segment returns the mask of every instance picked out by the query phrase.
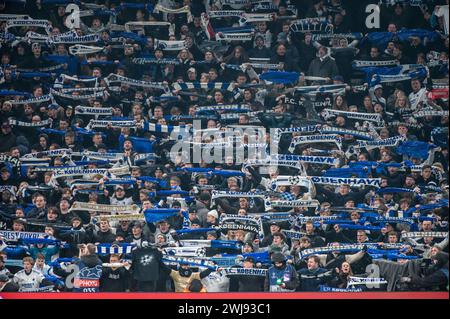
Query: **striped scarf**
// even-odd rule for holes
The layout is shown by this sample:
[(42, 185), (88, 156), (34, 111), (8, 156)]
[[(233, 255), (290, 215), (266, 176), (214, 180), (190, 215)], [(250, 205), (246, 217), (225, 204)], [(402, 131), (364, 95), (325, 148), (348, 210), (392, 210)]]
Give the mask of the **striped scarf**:
[(179, 91), (185, 91), (194, 89), (198, 90), (200, 89), (209, 90), (218, 89), (222, 91), (228, 91), (232, 92), (234, 90), (234, 86), (232, 83), (212, 82), (187, 82), (183, 83), (174, 83), (173, 85), (173, 89)]
[(302, 259), (309, 256), (319, 254), (327, 254), (333, 252), (350, 252), (359, 251), (364, 249), (364, 245), (360, 244), (354, 244), (352, 245), (343, 245), (333, 246), (321, 247), (306, 249), (300, 252), (299, 255)]
[(305, 19), (301, 19), (295, 20), (291, 23), (290, 27), (290, 31), (296, 33), (304, 33), (308, 32), (315, 33), (333, 33), (333, 25), (328, 23), (326, 18), (307, 18)]
[(135, 246), (135, 244), (131, 243), (122, 243), (118, 244), (98, 244), (96, 247), (96, 253), (100, 255), (121, 254), (130, 254)]

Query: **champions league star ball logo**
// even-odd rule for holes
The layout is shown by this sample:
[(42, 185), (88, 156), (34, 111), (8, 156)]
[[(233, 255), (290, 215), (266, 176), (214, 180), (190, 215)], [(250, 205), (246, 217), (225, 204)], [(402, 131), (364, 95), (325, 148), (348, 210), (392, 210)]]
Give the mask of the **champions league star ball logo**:
[(203, 246), (202, 248), (199, 248), (197, 249), (195, 254), (197, 255), (195, 256), (201, 257), (205, 257), (206, 255), (206, 250)]
[(158, 49), (163, 50), (165, 50), (167, 47), (167, 43), (160, 42), (159, 44), (158, 42)]
[(92, 268), (84, 267), (84, 268), (80, 270), (79, 275), (80, 278), (99, 278), (101, 275), (102, 270), (102, 266), (101, 265), (97, 265), (97, 266)]
[(140, 258), (140, 262), (142, 266), (146, 266), (150, 264), (153, 260), (155, 258), (151, 255), (145, 255)]
[(288, 182), (292, 185), (297, 185), (300, 181), (300, 177), (298, 176), (292, 176), (291, 178), (290, 176)]

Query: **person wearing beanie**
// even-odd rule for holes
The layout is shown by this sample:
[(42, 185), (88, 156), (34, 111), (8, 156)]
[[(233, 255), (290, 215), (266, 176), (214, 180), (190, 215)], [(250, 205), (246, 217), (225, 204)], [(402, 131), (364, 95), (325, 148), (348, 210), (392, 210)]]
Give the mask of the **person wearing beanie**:
[(217, 210), (210, 210), (212, 211), (208, 212), (206, 219), (206, 224), (204, 225), (208, 228), (209, 228), (220, 225), (219, 224), (219, 216)]
[(272, 253), (271, 260), (273, 265), (269, 268), (264, 284), (264, 291), (277, 292), (294, 292), (298, 285), (298, 277), (297, 273), (292, 265), (287, 263), (286, 258), (283, 254), (279, 252)]
[[(244, 275), (238, 274), (240, 275), (233, 275), (229, 276), (230, 280), (230, 292), (236, 291), (239, 292), (260, 292), (264, 291), (264, 286), (265, 276), (260, 276)], [(255, 259), (252, 257), (246, 257), (243, 262), (242, 268), (246, 269), (259, 268), (255, 266)]]

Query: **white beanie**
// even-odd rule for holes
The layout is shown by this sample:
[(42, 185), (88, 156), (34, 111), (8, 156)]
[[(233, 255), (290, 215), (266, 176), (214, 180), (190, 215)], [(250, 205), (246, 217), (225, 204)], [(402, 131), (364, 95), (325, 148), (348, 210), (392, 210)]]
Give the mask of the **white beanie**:
[(212, 210), (208, 212), (207, 215), (210, 215), (216, 218), (217, 220), (218, 218), (218, 214), (217, 210)]

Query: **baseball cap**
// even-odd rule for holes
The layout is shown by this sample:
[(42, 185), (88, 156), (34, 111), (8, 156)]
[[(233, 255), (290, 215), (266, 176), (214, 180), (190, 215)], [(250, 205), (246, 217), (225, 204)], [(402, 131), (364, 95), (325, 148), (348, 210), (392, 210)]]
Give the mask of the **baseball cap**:
[(244, 260), (244, 262), (248, 261), (249, 262), (255, 263), (255, 259), (253, 257), (249, 256), (247, 256)]
[(274, 252), (271, 258), (272, 263), (273, 262), (284, 262), (285, 260), (285, 256), (280, 252)]
[(275, 226), (279, 226), (279, 224), (275, 221), (271, 221), (269, 224), (270, 226), (275, 225)]

